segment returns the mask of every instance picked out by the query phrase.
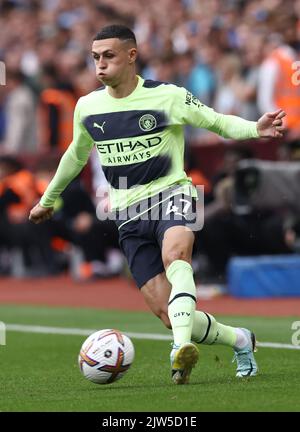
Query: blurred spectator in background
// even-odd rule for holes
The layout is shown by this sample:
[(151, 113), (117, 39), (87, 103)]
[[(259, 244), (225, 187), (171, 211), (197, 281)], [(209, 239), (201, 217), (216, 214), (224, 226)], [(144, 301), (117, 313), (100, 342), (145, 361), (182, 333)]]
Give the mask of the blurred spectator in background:
[[(80, 179), (76, 177), (65, 190), (57, 201), (53, 218), (46, 223), (50, 240), (49, 241), (58, 250), (62, 247), (62, 251), (69, 252), (69, 264), (72, 275), (78, 281), (88, 280), (95, 277), (109, 277), (119, 275), (123, 269), (124, 259), (119, 249), (117, 228), (111, 220), (98, 220), (96, 217), (96, 208), (89, 194)], [(36, 171), (36, 177), (39, 183), (41, 193), (43, 193), (53, 176), (57, 166), (58, 161), (54, 158), (41, 161), (38, 165)], [(69, 247), (74, 244), (77, 248)]]
[[(47, 239), (45, 228), (36, 230), (28, 220), (28, 212), (31, 206), (37, 202), (40, 198), (38, 187), (34, 175), (29, 171), (15, 158), (11, 156), (2, 156), (0, 159), (0, 257), (8, 259), (0, 264), (0, 272), (22, 276), (26, 275), (52, 274), (55, 270), (52, 264), (54, 262), (52, 252)], [(6, 252), (10, 253), (9, 257)]]
[(44, 68), (42, 80), (45, 88), (41, 91), (40, 96), (39, 113), (40, 149), (44, 151), (55, 150), (62, 153), (69, 145), (72, 140), (73, 132), (73, 115), (75, 106), (77, 100), (70, 82), (68, 83), (59, 82), (55, 67)]
[[(300, 38), (299, 23), (300, 8), (299, 1), (281, 0), (248, 1), (244, 0), (166, 0), (150, 3), (145, 0), (128, 0), (125, 6), (122, 0), (103, 0), (99, 2), (88, 0), (83, 3), (79, 0), (52, 2), (30, 0), (10, 1), (0, 2), (0, 56), (5, 62), (8, 70), (20, 71), (42, 105), (43, 119), (39, 121), (40, 138), (38, 145), (41, 149), (56, 147), (64, 149), (68, 144), (71, 132), (69, 114), (71, 106), (80, 96), (96, 87), (92, 58), (90, 54), (90, 43), (93, 36), (102, 26), (114, 22), (122, 22), (132, 27), (136, 34), (140, 47), (139, 64), (140, 72), (147, 78), (170, 82), (184, 86), (206, 104), (224, 112), (233, 112), (250, 120), (256, 119), (257, 111), (272, 111), (278, 104), (287, 111), (288, 126), (294, 133), (298, 133), (299, 88), (290, 87), (291, 62), (299, 57)], [(198, 139), (200, 143), (213, 142), (212, 136), (200, 134), (191, 135), (191, 139)], [(35, 148), (36, 141), (25, 141), (28, 148)], [(219, 75), (216, 99), (216, 75)], [(15, 151), (8, 141), (9, 151)], [(279, 72), (284, 79), (275, 78)], [(261, 49), (265, 49), (263, 61)], [(293, 96), (285, 96), (293, 90)], [(266, 42), (261, 39), (266, 34)]]
[(0, 159), (0, 177), (2, 213), (12, 223), (18, 223), (26, 220), (28, 215), (27, 212), (31, 205), (39, 199), (39, 195), (36, 186), (35, 178), (32, 173), (23, 167), (22, 163), (12, 156), (2, 156)]
[(176, 77), (175, 57), (172, 53), (168, 54), (153, 59), (148, 65), (144, 70), (143, 68), (142, 74), (145, 79), (151, 79), (155, 81), (165, 82), (172, 83), (175, 81)]
[(180, 86), (184, 87), (192, 93), (197, 97), (204, 103), (208, 105), (211, 101), (214, 89), (215, 89), (215, 79), (214, 74), (210, 67), (204, 63), (197, 63), (195, 57), (195, 53), (191, 51), (188, 51), (182, 54), (181, 54), (176, 57), (175, 68), (177, 72), (176, 79), (176, 84)]
[(221, 58), (218, 64), (218, 84), (214, 103), (214, 107), (216, 111), (221, 112), (225, 114), (238, 115), (240, 111), (240, 102), (236, 96), (234, 87), (235, 83), (239, 81), (241, 77), (241, 62), (239, 57), (235, 54), (228, 54), (222, 57)]
[[(290, 137), (296, 137), (300, 136), (300, 85), (294, 85), (292, 78), (294, 72), (293, 63), (300, 59), (300, 56), (292, 46), (287, 44), (283, 34), (273, 33), (265, 38), (265, 58), (261, 66), (259, 73), (259, 81), (258, 104), (260, 112), (265, 112), (275, 109), (282, 108), (287, 114), (285, 123)], [(295, 29), (295, 17), (283, 21), (289, 26), (293, 26), (289, 30)]]
[(4, 95), (2, 100), (4, 112), (4, 132), (2, 138), (2, 150), (6, 153), (13, 153), (17, 154), (21, 151), (24, 153), (33, 153), (37, 151), (37, 136), (36, 102), (32, 91), (25, 82), (25, 77), (20, 70), (8, 70), (6, 72), (6, 86), (4, 86)]
[(234, 78), (231, 81), (232, 90), (238, 102), (235, 104), (238, 108), (238, 115), (248, 120), (255, 121), (259, 118), (259, 114), (257, 106), (257, 101), (258, 81), (259, 69), (263, 56), (263, 44), (264, 42), (262, 34), (253, 34), (245, 43), (242, 50), (240, 59), (241, 63), (241, 69), (239, 74), (235, 74)]

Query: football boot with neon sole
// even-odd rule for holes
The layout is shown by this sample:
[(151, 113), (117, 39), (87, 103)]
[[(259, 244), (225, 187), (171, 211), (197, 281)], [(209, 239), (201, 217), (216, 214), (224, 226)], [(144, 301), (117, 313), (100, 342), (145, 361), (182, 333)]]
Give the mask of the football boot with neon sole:
[(178, 347), (173, 345), (173, 348), (170, 355), (172, 374), (172, 379), (175, 384), (188, 384), (192, 368), (194, 368), (197, 362), (199, 357), (199, 353), (198, 349), (194, 344), (190, 343), (185, 343)]

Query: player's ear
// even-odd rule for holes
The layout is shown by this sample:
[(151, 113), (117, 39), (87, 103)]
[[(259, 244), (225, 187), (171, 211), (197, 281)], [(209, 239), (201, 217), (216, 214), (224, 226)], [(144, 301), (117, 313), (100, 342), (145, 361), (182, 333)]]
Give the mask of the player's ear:
[(131, 64), (135, 62), (137, 57), (137, 49), (134, 47), (133, 47), (128, 50), (129, 63)]

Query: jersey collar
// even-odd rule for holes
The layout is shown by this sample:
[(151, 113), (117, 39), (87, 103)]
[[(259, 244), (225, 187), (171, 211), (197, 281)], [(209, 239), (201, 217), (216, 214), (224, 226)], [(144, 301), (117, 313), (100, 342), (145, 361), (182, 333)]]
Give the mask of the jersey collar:
[(105, 91), (107, 96), (112, 100), (116, 101), (117, 102), (127, 101), (134, 97), (134, 96), (140, 89), (143, 85), (145, 80), (141, 77), (142, 76), (137, 75), (138, 79), (138, 82), (136, 88), (133, 90), (134, 91), (127, 96), (122, 98), (115, 98), (108, 93), (108, 91), (107, 87), (105, 87)]

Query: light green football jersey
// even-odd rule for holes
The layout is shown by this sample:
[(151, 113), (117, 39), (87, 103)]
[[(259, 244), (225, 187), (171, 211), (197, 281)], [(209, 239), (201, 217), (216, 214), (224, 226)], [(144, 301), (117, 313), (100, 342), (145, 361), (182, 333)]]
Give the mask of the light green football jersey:
[(191, 183), (184, 170), (184, 125), (191, 125), (198, 128), (205, 128), (227, 138), (238, 139), (258, 138), (256, 122), (247, 121), (235, 116), (223, 115), (204, 105), (188, 91), (175, 85), (138, 78), (137, 88), (128, 96), (123, 98), (115, 98), (109, 95), (107, 88), (97, 90), (79, 99), (74, 114), (74, 127), (73, 140), (60, 162), (57, 172), (42, 198), (41, 205), (49, 208), (65, 187), (80, 171), (87, 161), (92, 148), (96, 147), (104, 173), (110, 186), (110, 198), (112, 209), (123, 209), (137, 202), (170, 188), (179, 188), (178, 192), (191, 193), (195, 196)]

